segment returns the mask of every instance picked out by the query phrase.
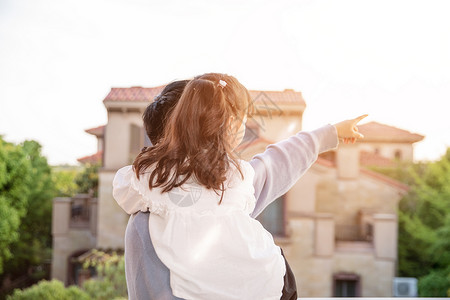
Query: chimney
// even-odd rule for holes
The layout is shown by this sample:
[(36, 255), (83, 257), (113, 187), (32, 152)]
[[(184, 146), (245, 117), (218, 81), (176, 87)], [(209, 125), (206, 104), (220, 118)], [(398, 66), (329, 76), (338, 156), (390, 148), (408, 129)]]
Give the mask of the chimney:
[(360, 155), (359, 150), (358, 143), (352, 144), (348, 144), (340, 143), (336, 152), (336, 160), (338, 179), (355, 179), (358, 177), (360, 164), (359, 165)]

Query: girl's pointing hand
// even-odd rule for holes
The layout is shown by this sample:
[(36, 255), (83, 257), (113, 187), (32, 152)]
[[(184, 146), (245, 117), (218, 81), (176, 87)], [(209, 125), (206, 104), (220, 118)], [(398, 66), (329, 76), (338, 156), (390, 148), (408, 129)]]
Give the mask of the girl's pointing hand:
[(364, 118), (368, 116), (367, 113), (356, 118), (340, 122), (334, 125), (337, 131), (338, 137), (343, 140), (346, 144), (350, 143), (355, 143), (358, 138), (364, 138), (364, 136), (358, 131), (357, 124), (359, 122)]

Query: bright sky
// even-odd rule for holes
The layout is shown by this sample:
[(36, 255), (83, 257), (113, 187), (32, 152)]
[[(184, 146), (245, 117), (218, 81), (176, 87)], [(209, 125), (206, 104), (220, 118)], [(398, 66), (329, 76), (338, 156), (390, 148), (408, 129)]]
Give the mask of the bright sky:
[(0, 0), (0, 135), (12, 143), (34, 138), (42, 144), (44, 153), (51, 164), (76, 163), (76, 158), (96, 153), (96, 139), (83, 130), (107, 123), (107, 116), (102, 101), (112, 87), (155, 86), (206, 72), (221, 72), (236, 76), (248, 89), (277, 90), (291, 88), (302, 92), (307, 104), (303, 124), (306, 131), (368, 112), (367, 121), (377, 121), (424, 135), (426, 139), (415, 146), (416, 160), (439, 158), (450, 144), (450, 34), (449, 1), (380, 0), (372, 1), (360, 0), (230, 1), (196, 0), (192, 1), (96, 0)]

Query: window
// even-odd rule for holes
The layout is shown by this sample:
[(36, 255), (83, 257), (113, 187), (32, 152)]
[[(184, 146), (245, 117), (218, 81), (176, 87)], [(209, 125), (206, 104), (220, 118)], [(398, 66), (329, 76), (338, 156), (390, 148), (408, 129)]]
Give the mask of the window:
[(81, 286), (84, 281), (94, 276), (96, 272), (95, 268), (91, 266), (86, 269), (83, 266), (83, 262), (78, 258), (90, 250), (85, 249), (83, 250), (77, 251), (73, 253), (68, 258), (67, 278), (65, 284), (72, 285), (77, 285)]
[(70, 228), (89, 228), (91, 218), (90, 213), (91, 215), (91, 198), (87, 195), (83, 195), (79, 194), (69, 199), (71, 200), (70, 220), (69, 225)]
[(333, 297), (360, 297), (360, 276), (352, 273), (339, 273), (334, 275), (333, 286)]
[(286, 236), (285, 227), (285, 197), (281, 196), (274, 201), (267, 207), (264, 210), (257, 218), (264, 227), (267, 230), (274, 236)]
[(139, 154), (142, 147), (141, 140), (141, 128), (135, 124), (131, 124), (130, 127), (130, 135), (129, 154), (129, 158), (131, 162), (134, 161), (135, 157)]
[(367, 223), (366, 223), (364, 227), (364, 229), (362, 234), (363, 239), (367, 241), (372, 241), (373, 239), (373, 224)]
[(136, 157), (141, 151), (142, 148), (145, 147), (151, 146), (151, 143), (149, 138), (148, 137), (144, 128), (134, 124), (130, 124), (130, 134), (129, 157), (130, 163), (132, 163)]
[(396, 150), (394, 155), (396, 160), (401, 160), (402, 158), (402, 154), (401, 150)]

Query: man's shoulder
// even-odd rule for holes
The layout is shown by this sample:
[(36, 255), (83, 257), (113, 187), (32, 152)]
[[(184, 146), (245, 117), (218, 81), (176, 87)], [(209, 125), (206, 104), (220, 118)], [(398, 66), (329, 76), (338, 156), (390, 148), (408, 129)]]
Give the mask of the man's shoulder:
[(128, 222), (126, 231), (125, 236), (126, 239), (139, 239), (143, 240), (145, 239), (149, 239), (149, 231), (148, 224), (150, 213), (146, 212), (140, 212), (140, 211), (130, 216), (129, 222)]

